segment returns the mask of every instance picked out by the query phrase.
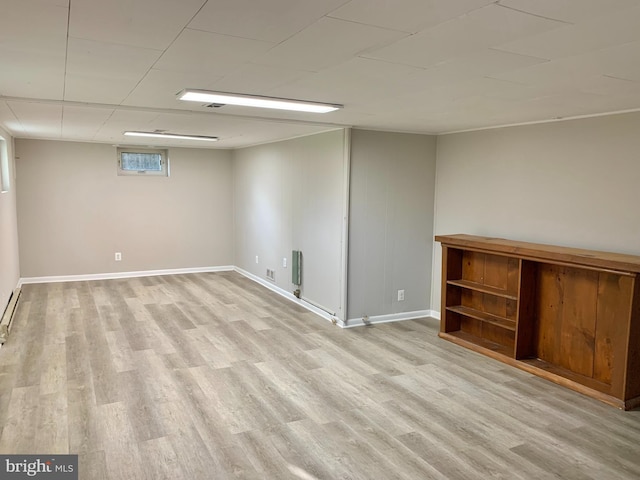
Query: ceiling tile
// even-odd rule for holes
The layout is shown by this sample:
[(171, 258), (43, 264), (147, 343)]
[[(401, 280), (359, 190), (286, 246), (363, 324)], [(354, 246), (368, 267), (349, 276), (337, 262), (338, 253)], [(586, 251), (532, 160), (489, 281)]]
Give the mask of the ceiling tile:
[(240, 93), (247, 93), (263, 95), (267, 95), (272, 90), (282, 85), (288, 84), (308, 76), (313, 75), (311, 72), (286, 68), (252, 64), (245, 64), (234, 71), (222, 77), (213, 83), (213, 89), (221, 91), (228, 91)]
[(576, 25), (567, 25), (562, 28), (500, 44), (496, 48), (505, 51), (549, 59), (553, 59), (572, 56), (633, 41), (640, 39), (640, 4), (635, 8), (605, 14)]
[(632, 95), (640, 99), (640, 82), (605, 76), (593, 76), (595, 77), (584, 78), (577, 87), (581, 92), (611, 97), (629, 96)]
[(352, 0), (342, 7), (330, 13), (330, 17), (376, 26), (413, 33), (425, 28), (431, 27), (492, 3), (495, 0), (398, 0), (391, 2), (372, 2), (368, 0)]
[(510, 83), (487, 77), (476, 78), (436, 87), (429, 87), (420, 91), (406, 92), (387, 98), (382, 98), (378, 106), (391, 112), (400, 112), (413, 115), (417, 113), (421, 116), (433, 115), (437, 116), (450, 110), (456, 103), (465, 98), (482, 96), (495, 91), (501, 91), (509, 87)]
[(36, 98), (62, 100), (64, 87), (64, 50), (51, 54), (41, 53), (36, 50), (30, 52), (12, 51), (7, 51), (0, 48), (0, 65), (5, 66), (10, 65), (10, 69), (3, 67), (0, 73), (0, 95), (14, 97)]
[(575, 23), (590, 18), (613, 12), (617, 10), (638, 6), (638, 0), (500, 0), (499, 4), (524, 12), (571, 23)]
[(551, 95), (560, 94), (573, 91), (572, 87), (553, 85), (526, 85), (504, 81), (503, 88), (489, 92), (484, 93), (485, 96), (506, 100), (523, 102), (537, 98), (546, 97)]
[(167, 48), (207, 0), (134, 0), (73, 0), (71, 7), (69, 35), (73, 37), (163, 50)]
[(404, 33), (325, 17), (311, 26), (274, 48), (253, 63), (276, 66), (283, 66), (301, 70), (317, 71), (343, 61), (366, 50), (388, 44), (407, 36)]
[(539, 85), (544, 86), (553, 85), (567, 87), (575, 84), (586, 76), (592, 76), (600, 73), (600, 66), (592, 60), (592, 55), (582, 55), (584, 56), (554, 60), (512, 71), (497, 73), (492, 76), (496, 78), (526, 85)]
[(234, 148), (255, 145), (284, 140), (296, 137), (310, 135), (325, 132), (336, 128), (319, 125), (309, 125), (297, 123), (266, 122), (245, 120), (241, 123), (232, 125), (234, 134), (228, 137), (222, 133), (219, 142), (216, 142), (216, 147), (221, 148)]
[(355, 104), (366, 101), (373, 101), (382, 94), (386, 95), (390, 92), (403, 88), (407, 78), (421, 70), (413, 67), (363, 58), (354, 58), (343, 63), (314, 74), (310, 74), (299, 80), (281, 86), (268, 91), (270, 95), (288, 98), (299, 98), (341, 104), (347, 102), (345, 107), (349, 109)]
[(49, 6), (54, 6), (63, 7), (68, 9), (69, 7), (70, 0), (32, 0), (32, 4), (36, 3)]
[[(552, 95), (531, 100), (520, 104), (526, 111), (536, 112), (540, 112), (539, 119), (542, 120), (603, 113), (603, 107), (607, 112), (605, 105), (610, 104), (610, 100), (605, 96), (576, 91), (574, 92), (567, 92), (557, 95)], [(635, 105), (640, 107), (640, 101)]]
[(62, 112), (62, 105), (34, 102), (12, 101), (7, 101), (7, 103), (18, 119), (23, 128), (24, 133), (29, 137), (59, 139), (61, 136)]
[(189, 28), (239, 37), (278, 43), (283, 41), (315, 22), (325, 15), (349, 0), (271, 0), (267, 2), (263, 0), (217, 0), (213, 2), (208, 2), (190, 23)]
[(23, 128), (18, 119), (5, 101), (0, 100), (0, 125), (13, 136), (22, 137), (27, 136)]
[(140, 145), (144, 144), (151, 145), (157, 144), (156, 140), (152, 138), (137, 138), (124, 136), (124, 132), (128, 130), (139, 131), (153, 131), (150, 127), (151, 122), (161, 114), (148, 111), (138, 111), (121, 108), (116, 108), (114, 111), (93, 135), (93, 139), (97, 141), (116, 144), (133, 144)]
[(97, 103), (118, 104), (130, 93), (162, 53), (161, 51), (130, 46), (75, 38), (69, 38), (66, 81), (65, 86), (65, 100), (78, 101), (89, 101)]
[(425, 70), (421, 70), (410, 78), (411, 82), (424, 88), (444, 86), (467, 80), (474, 77), (489, 76), (547, 62), (546, 60), (533, 57), (507, 53), (492, 49), (485, 49), (474, 54), (456, 59), (449, 62), (443, 62)]
[(176, 72), (164, 70), (151, 69), (124, 101), (122, 104), (148, 107), (163, 108), (183, 109), (187, 110), (191, 109), (191, 102), (181, 102), (177, 100), (176, 95), (183, 89), (188, 88), (211, 89), (215, 81), (221, 78), (221, 77), (194, 72)]
[(220, 76), (228, 73), (242, 64), (256, 58), (273, 47), (273, 43), (259, 41), (195, 30), (185, 29), (155, 65), (155, 69), (183, 72), (197, 72), (209, 75)]
[[(68, 9), (46, 1), (28, 2), (13, 0), (3, 0), (0, 18), (0, 95), (58, 99), (62, 99)], [(34, 15), (34, 9), (38, 10), (38, 15)]]
[(547, 86), (552, 85), (569, 88), (579, 85), (583, 79), (599, 75), (606, 75), (629, 80), (640, 80), (640, 42), (633, 42), (587, 53), (581, 55), (557, 59), (544, 63), (512, 71), (494, 74), (496, 78), (529, 85), (542, 85)]
[(601, 68), (599, 69), (602, 74), (627, 80), (640, 81), (640, 41), (636, 41), (595, 52), (591, 57)]
[(493, 4), (429, 29), (420, 32), (381, 49), (370, 52), (362, 56), (422, 67), (428, 67), (460, 56), (464, 56), (518, 38), (561, 27), (563, 23), (522, 13)]
[[(62, 45), (63, 49), (66, 43), (68, 10), (69, 9), (42, 1), (28, 2), (17, 0), (2, 0), (2, 14), (0, 18), (0, 48), (10, 50), (17, 49), (25, 51), (36, 50), (45, 53), (57, 53)], [(38, 15), (34, 15), (34, 8), (38, 9)]]
[(104, 123), (113, 114), (114, 110), (105, 108), (93, 108), (81, 106), (64, 106), (63, 110), (62, 125), (62, 134), (63, 138), (76, 139), (93, 139), (96, 134)]

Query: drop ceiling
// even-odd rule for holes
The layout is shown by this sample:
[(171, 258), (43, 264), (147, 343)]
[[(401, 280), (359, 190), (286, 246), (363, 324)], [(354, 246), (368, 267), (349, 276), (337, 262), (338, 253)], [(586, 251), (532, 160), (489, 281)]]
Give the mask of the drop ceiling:
[[(640, 0), (108, 0), (4, 0), (0, 6), (0, 125), (16, 137), (146, 145), (201, 146), (196, 141), (156, 139), (124, 139), (124, 130), (167, 132), (220, 137), (214, 148), (234, 148), (310, 134), (345, 126), (433, 134), (640, 109)], [(308, 114), (229, 106), (212, 108), (175, 99), (184, 87), (342, 104), (344, 109), (326, 114)]]

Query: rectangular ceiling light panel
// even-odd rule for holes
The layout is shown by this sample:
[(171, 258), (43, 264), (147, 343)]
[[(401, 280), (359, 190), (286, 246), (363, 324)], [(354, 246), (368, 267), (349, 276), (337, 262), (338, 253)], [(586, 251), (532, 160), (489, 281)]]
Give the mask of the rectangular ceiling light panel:
[(236, 94), (221, 92), (214, 92), (203, 90), (198, 90), (186, 89), (178, 94), (178, 100), (227, 105), (233, 105), (295, 111), (315, 113), (326, 113), (340, 109), (342, 105), (318, 103), (269, 97), (256, 96)]
[(207, 136), (187, 135), (155, 132), (126, 131), (125, 131), (123, 135), (130, 136), (162, 138), (178, 139), (187, 140), (215, 141), (219, 141), (217, 137)]

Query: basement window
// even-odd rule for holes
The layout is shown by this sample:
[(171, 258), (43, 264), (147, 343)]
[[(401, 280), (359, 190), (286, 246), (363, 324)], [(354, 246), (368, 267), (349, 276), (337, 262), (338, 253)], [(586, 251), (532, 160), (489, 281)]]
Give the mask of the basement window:
[(118, 148), (118, 175), (136, 175), (159, 176), (168, 176), (168, 151), (165, 149), (148, 149), (135, 147), (133, 148)]
[(7, 193), (10, 189), (10, 172), (9, 163), (7, 142), (4, 138), (0, 136), (0, 193)]

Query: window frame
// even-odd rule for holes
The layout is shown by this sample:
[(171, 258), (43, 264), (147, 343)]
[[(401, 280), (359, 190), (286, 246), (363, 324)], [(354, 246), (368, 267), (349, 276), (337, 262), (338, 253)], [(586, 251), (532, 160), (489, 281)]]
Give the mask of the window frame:
[[(137, 147), (117, 147), (117, 172), (118, 176), (144, 176), (167, 177), (169, 176), (169, 158), (168, 149), (143, 147)], [(146, 153), (161, 154), (161, 165), (162, 169), (158, 171), (154, 170), (127, 170), (122, 168), (122, 153)]]

